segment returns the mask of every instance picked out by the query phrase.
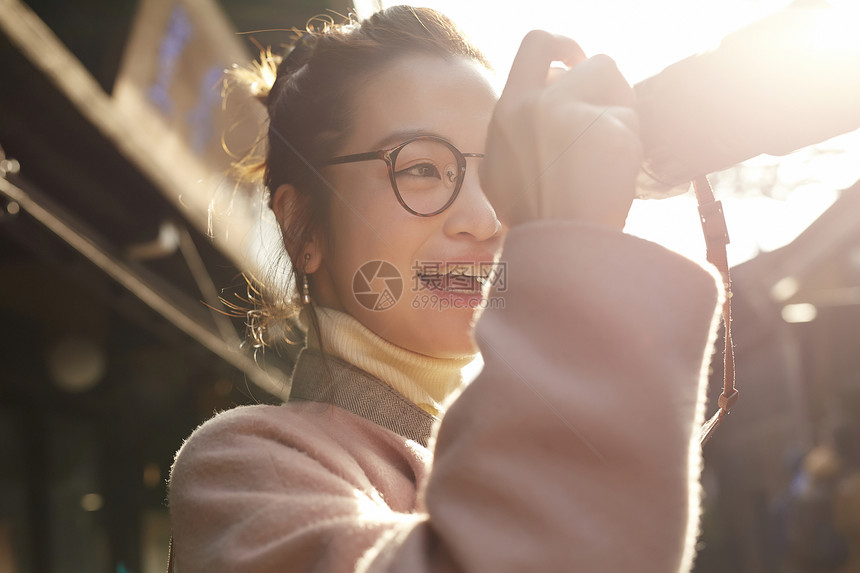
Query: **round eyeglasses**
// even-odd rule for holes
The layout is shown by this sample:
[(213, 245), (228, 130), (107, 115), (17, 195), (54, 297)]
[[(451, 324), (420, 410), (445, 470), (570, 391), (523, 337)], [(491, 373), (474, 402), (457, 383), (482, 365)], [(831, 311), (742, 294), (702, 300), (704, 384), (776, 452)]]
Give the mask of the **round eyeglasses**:
[(386, 162), (391, 184), (399, 203), (412, 214), (423, 217), (434, 216), (446, 210), (455, 200), (465, 179), (467, 157), (485, 157), (478, 153), (462, 153), (453, 144), (442, 138), (427, 135), (412, 138), (392, 148), (369, 152), (336, 157), (327, 161), (323, 165), (332, 165), (373, 160), (377, 159)]

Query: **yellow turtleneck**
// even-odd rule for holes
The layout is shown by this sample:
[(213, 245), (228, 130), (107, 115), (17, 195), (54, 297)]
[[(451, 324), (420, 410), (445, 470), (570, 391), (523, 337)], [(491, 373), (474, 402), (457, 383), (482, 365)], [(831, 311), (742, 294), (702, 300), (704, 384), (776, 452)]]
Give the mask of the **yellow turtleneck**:
[[(357, 367), (390, 385), (401, 394), (432, 415), (438, 416), (442, 413), (444, 400), (462, 385), (464, 380), (463, 369), (477, 358), (478, 354), (452, 358), (437, 358), (417, 353), (398, 346), (384, 339), (369, 329), (348, 313), (324, 307), (316, 307), (320, 328), (320, 332), (325, 352)], [(309, 333), (308, 344), (310, 348), (318, 348), (317, 338)]]

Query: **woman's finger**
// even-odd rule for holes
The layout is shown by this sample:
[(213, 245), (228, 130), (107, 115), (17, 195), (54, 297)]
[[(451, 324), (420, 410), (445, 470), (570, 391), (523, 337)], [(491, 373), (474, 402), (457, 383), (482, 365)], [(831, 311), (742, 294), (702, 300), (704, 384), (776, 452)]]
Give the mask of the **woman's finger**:
[(546, 83), (547, 75), (550, 65), (554, 61), (560, 61), (571, 67), (585, 60), (586, 56), (579, 45), (572, 39), (540, 30), (535, 30), (528, 33), (523, 40), (512, 65), (502, 98), (515, 96), (524, 93), (543, 88)]
[(551, 89), (554, 98), (569, 100), (575, 99), (599, 106), (616, 106), (633, 108), (636, 104), (634, 91), (618, 69), (614, 61), (610, 57), (603, 54), (599, 54), (587, 59), (574, 68), (569, 70), (556, 79)]

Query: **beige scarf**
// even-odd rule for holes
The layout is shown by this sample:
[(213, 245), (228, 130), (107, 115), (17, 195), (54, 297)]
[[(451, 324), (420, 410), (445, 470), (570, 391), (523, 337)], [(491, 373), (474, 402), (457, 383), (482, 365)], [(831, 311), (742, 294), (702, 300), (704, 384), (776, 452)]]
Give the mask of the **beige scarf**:
[[(317, 307), (321, 336), (325, 352), (356, 366), (388, 384), (405, 397), (432, 415), (438, 417), (443, 413), (443, 405), (447, 397), (464, 384), (464, 368), (480, 356), (476, 354), (453, 358), (437, 358), (417, 353), (398, 346), (380, 337), (348, 313), (324, 307)], [(317, 337), (308, 335), (308, 347), (318, 348)]]

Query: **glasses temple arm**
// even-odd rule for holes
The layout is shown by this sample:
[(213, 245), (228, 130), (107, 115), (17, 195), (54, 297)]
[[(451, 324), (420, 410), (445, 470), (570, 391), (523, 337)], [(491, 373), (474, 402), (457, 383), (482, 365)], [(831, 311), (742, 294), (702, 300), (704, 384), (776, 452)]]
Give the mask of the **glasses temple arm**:
[(331, 165), (358, 162), (376, 159), (385, 159), (383, 151), (375, 151), (373, 152), (368, 152), (337, 157), (330, 159), (323, 164), (325, 165)]

